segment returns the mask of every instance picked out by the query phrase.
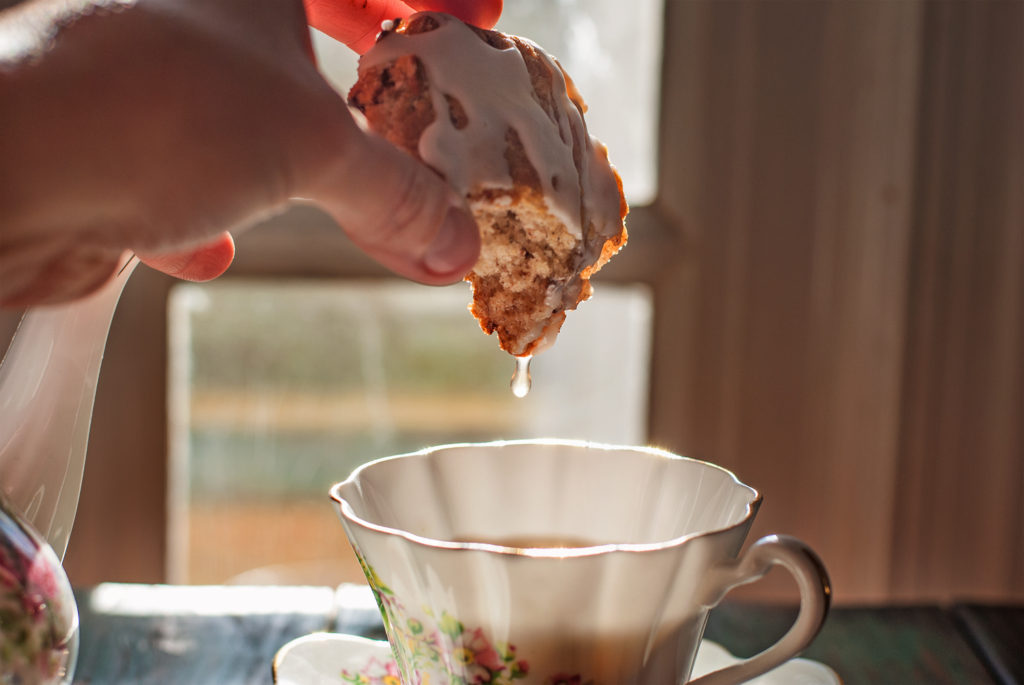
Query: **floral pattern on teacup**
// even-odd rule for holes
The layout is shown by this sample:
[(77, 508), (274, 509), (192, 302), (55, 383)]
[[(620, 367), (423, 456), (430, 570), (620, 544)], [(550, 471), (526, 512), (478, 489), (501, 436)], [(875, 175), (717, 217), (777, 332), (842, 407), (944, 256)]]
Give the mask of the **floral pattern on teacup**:
[[(446, 611), (437, 617), (429, 608), (423, 608), (423, 619), (411, 616), (392, 590), (357, 551), (357, 557), (377, 601), (397, 662), (392, 671), (381, 672), (379, 663), (375, 658), (358, 674), (343, 674), (344, 681), (364, 685), (394, 685), (402, 681), (395, 679), (399, 672), (405, 671), (407, 682), (413, 685), (509, 685), (528, 676), (530, 672), (529, 661), (518, 657), (515, 645), (507, 642), (492, 642), (481, 627), (469, 628)], [(558, 674), (545, 679), (547, 685), (592, 685), (592, 681), (584, 681), (579, 674)], [(365, 680), (344, 679), (363, 676)]]

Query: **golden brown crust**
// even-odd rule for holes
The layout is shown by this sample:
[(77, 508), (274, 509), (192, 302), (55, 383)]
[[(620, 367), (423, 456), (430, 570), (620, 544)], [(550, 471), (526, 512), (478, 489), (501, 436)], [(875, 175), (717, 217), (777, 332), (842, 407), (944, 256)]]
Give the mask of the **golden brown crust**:
[[(552, 213), (536, 166), (531, 161), (518, 131), (510, 125), (504, 133), (504, 157), (512, 183), (512, 188), (474, 186), (467, 191), (467, 199), (482, 233), (482, 254), (467, 280), (473, 285), (472, 312), (486, 333), (497, 333), (502, 348), (518, 356), (531, 354), (552, 341), (567, 311), (590, 295), (589, 277), (626, 243), (626, 231), (622, 222), (627, 210), (619, 177), (614, 175), (619, 195), (619, 230), (614, 236), (601, 235), (581, 196), (579, 226), (574, 232)], [(349, 102), (364, 114), (371, 129), (423, 162), (419, 148), (421, 134), (436, 118), (426, 69), (418, 56), (405, 55), (378, 65), (360, 68), (360, 77), (349, 93)], [(543, 57), (532, 43), (498, 32), (470, 27), (482, 41), (502, 51), (514, 46), (523, 58), (533, 89), (533, 98), (553, 122), (559, 122), (559, 107), (567, 95), (580, 114), (586, 109), (570, 80), (553, 72), (552, 61)], [(396, 27), (397, 34), (416, 34), (438, 29), (436, 15), (420, 14)], [(585, 132), (572, 129), (572, 163), (582, 176), (585, 155), (593, 144)], [(445, 94), (449, 120), (457, 130), (467, 125), (466, 106), (452, 95)], [(607, 158), (602, 145), (597, 158), (607, 166)], [(561, 179), (553, 178), (550, 184), (557, 189)], [(379, 40), (386, 41), (391, 34), (385, 32)]]

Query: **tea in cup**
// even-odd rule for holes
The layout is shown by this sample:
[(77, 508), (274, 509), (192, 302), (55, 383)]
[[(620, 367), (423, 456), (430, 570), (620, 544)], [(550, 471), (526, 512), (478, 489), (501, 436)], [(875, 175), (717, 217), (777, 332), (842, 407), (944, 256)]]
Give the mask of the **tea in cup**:
[(662, 685), (687, 682), (710, 610), (735, 586), (757, 580), (776, 564), (795, 577), (801, 596), (800, 614), (787, 634), (761, 654), (693, 681), (705, 685), (744, 682), (792, 658), (813, 639), (826, 617), (830, 596), (829, 579), (819, 559), (805, 544), (785, 536), (766, 536), (739, 553), (761, 501), (760, 495), (721, 467), (647, 447), (614, 447), (581, 442), (544, 440), (451, 445), (367, 463), (331, 490), (347, 533), (376, 598), (404, 685), (491, 684)]

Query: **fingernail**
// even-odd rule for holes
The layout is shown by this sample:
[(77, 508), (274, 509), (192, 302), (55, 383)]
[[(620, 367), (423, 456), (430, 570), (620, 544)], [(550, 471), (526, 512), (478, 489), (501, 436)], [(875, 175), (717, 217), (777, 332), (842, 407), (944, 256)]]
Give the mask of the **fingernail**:
[(428, 248), (423, 258), (423, 265), (433, 273), (440, 275), (452, 274), (462, 276), (471, 269), (479, 252), (480, 238), (476, 222), (469, 213), (459, 207), (450, 207), (434, 240)]

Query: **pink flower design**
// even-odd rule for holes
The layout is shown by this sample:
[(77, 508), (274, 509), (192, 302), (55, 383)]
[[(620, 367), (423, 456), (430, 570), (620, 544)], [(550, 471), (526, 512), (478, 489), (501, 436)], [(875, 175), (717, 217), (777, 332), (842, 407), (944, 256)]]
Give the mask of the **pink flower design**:
[(488, 640), (481, 628), (463, 633), (462, 640), (463, 647), (471, 652), (473, 656), (473, 662), (491, 671), (498, 671), (504, 669), (504, 664), (500, 656)]

